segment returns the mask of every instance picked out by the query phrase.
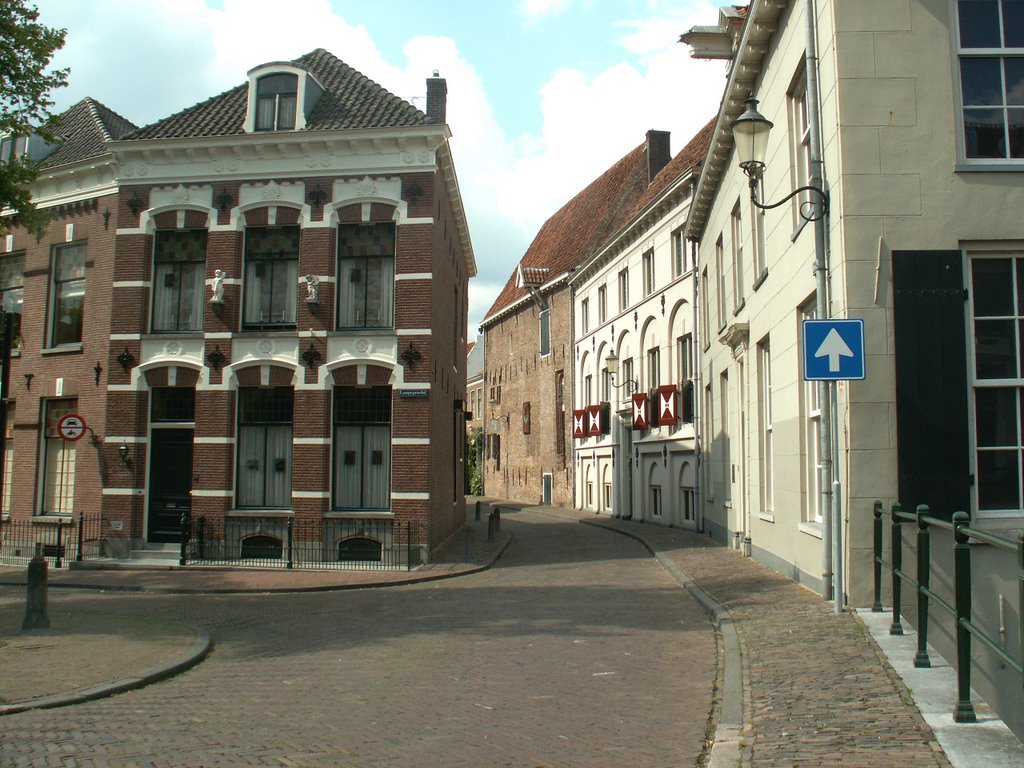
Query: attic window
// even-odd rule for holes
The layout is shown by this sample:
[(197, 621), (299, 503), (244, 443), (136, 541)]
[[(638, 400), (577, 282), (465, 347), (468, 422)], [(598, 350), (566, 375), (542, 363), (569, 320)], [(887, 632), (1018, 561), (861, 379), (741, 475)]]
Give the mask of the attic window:
[(281, 130), (293, 130), (296, 126), (296, 112), (298, 85), (298, 77), (294, 74), (272, 74), (260, 78), (257, 82), (257, 98), (255, 120), (255, 131)]

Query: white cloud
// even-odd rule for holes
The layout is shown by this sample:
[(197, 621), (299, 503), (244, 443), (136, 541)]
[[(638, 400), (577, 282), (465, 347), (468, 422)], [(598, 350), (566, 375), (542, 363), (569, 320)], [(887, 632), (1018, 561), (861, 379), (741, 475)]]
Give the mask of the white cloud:
[(565, 11), (571, 3), (571, 0), (521, 0), (520, 5), (520, 12), (530, 21), (535, 20), (545, 16), (557, 15)]

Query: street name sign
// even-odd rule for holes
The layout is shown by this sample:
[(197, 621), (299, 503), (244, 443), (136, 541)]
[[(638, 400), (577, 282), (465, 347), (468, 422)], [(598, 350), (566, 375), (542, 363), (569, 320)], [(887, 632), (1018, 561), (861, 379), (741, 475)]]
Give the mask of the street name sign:
[(803, 334), (804, 380), (812, 381), (865, 380), (864, 323), (863, 319), (834, 319), (818, 320), (803, 320), (802, 328)]

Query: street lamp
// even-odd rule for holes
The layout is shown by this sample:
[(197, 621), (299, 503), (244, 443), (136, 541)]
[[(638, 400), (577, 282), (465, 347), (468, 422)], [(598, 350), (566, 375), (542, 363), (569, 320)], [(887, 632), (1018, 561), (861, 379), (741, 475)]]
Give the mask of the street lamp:
[(816, 185), (807, 185), (799, 187), (777, 203), (765, 205), (760, 203), (757, 198), (757, 189), (765, 167), (765, 159), (768, 139), (773, 123), (763, 116), (757, 109), (758, 100), (751, 94), (746, 101), (747, 109), (731, 123), (739, 165), (748, 177), (752, 201), (755, 206), (763, 210), (773, 209), (782, 205), (805, 190), (819, 195), (821, 199), (821, 209), (816, 211), (813, 205), (810, 213), (805, 213), (801, 204), (800, 214), (806, 221), (817, 221), (828, 214), (829, 194)]
[[(610, 352), (605, 359), (605, 366), (611, 379), (614, 379), (619, 370), (619, 358), (614, 352)], [(612, 380), (611, 385), (616, 388), (626, 387), (627, 394), (639, 390), (639, 384), (634, 380), (628, 379), (617, 386)]]

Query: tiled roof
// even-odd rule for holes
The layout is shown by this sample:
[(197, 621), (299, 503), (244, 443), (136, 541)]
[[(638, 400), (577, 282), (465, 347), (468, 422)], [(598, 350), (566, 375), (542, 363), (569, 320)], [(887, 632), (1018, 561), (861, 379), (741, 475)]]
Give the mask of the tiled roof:
[(635, 207), (633, 214), (638, 213), (660, 194), (673, 182), (690, 171), (697, 172), (703, 163), (707, 153), (714, 130), (716, 120), (714, 116), (690, 141), (656, 176)]
[(471, 354), (476, 344), (475, 340), (467, 343), (467, 346), (466, 351), (467, 357)]
[[(425, 113), (385, 89), (323, 49), (317, 49), (289, 63), (314, 75), (325, 90), (306, 122), (306, 130), (335, 130), (423, 125), (430, 123)], [(232, 89), (140, 129), (124, 138), (131, 140), (144, 139), (199, 137), (243, 134), (249, 85), (244, 83)]]
[[(537, 267), (549, 269), (549, 276), (558, 277), (588, 257), (627, 220), (647, 186), (648, 169), (645, 144), (641, 144), (621, 159), (578, 194), (545, 222), (519, 263), (524, 270)], [(485, 317), (484, 322), (527, 295), (529, 290), (516, 284), (519, 272), (518, 267), (512, 274)]]
[(522, 281), (523, 285), (528, 287), (532, 286), (534, 287), (541, 286), (546, 283), (549, 278), (550, 270), (548, 267), (530, 267), (522, 266), (521, 271)]
[(84, 160), (107, 153), (106, 142), (119, 139), (131, 131), (137, 129), (135, 125), (96, 100), (87, 97), (71, 107), (58, 117), (54, 132), (64, 140), (61, 144), (45, 161), (45, 166), (50, 168)]

